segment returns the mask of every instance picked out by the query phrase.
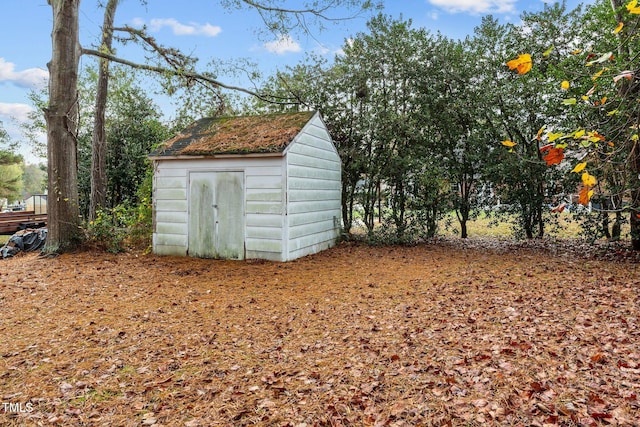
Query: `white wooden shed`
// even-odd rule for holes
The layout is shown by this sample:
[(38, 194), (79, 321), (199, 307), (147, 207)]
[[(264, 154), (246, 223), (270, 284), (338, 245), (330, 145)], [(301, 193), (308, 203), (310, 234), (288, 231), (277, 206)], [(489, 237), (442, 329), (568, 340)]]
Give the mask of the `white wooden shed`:
[(227, 259), (261, 259), (288, 261), (326, 249), (334, 245), (340, 235), (341, 217), (341, 161), (319, 112), (300, 112), (283, 114), (221, 118), (203, 118), (190, 126), (149, 155), (154, 164), (153, 198), (154, 214), (153, 249), (155, 254)]

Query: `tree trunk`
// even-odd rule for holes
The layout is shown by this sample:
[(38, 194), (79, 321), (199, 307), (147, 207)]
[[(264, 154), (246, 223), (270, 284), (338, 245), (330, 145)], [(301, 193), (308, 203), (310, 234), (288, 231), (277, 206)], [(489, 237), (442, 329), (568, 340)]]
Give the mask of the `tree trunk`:
[[(638, 177), (640, 173), (640, 148), (637, 141), (633, 141), (630, 153), (630, 160), (629, 164), (630, 174), (632, 178), (631, 184), (630, 221), (630, 231), (633, 250), (640, 251), (640, 213), (640, 181)], [(624, 58), (628, 63), (630, 60), (629, 44), (620, 42), (618, 48), (618, 54), (619, 58)], [(610, 0), (613, 11), (614, 10), (616, 19), (620, 22), (624, 22), (623, 17), (619, 12), (623, 5), (623, 1), (619, 0)], [(623, 81), (621, 86), (618, 90), (622, 97), (629, 96), (627, 92), (631, 82)], [(618, 41), (622, 41), (627, 34), (623, 31), (617, 34)]]
[(48, 235), (44, 251), (51, 253), (68, 250), (74, 247), (80, 241), (80, 229), (77, 176), (77, 119), (78, 111), (77, 86), (79, 57), (81, 51), (78, 38), (78, 17), (80, 0), (48, 0), (53, 9), (52, 58), (48, 65), (50, 77), (49, 82), (49, 105), (43, 110), (47, 126), (48, 188)]
[[(95, 220), (97, 211), (106, 205), (107, 181), (107, 144), (105, 126), (105, 112), (108, 92), (109, 70), (109, 60), (100, 57), (94, 116), (94, 124), (92, 140), (91, 183), (89, 220)], [(112, 54), (113, 25), (115, 13), (119, 0), (109, 0), (105, 10), (102, 31), (102, 41), (101, 50)]]
[(633, 178), (632, 182), (630, 206), (630, 232), (633, 250), (640, 251), (640, 179), (638, 179), (640, 172), (640, 147), (636, 140), (631, 151), (631, 158), (630, 165)]
[(461, 231), (461, 238), (464, 239), (468, 238), (468, 232), (467, 221), (468, 220), (464, 219), (460, 221)]
[(456, 211), (456, 215), (460, 226), (461, 234), (461, 238), (465, 239), (468, 238), (468, 226), (467, 226), (470, 214), (470, 208), (468, 200), (464, 199), (461, 202), (460, 208)]
[[(601, 226), (601, 230), (604, 236), (607, 240), (610, 240), (612, 236), (609, 230), (609, 215), (607, 211), (603, 210), (601, 214), (601, 220), (602, 218)], [(604, 200), (603, 203), (603, 209), (605, 209), (604, 204)]]

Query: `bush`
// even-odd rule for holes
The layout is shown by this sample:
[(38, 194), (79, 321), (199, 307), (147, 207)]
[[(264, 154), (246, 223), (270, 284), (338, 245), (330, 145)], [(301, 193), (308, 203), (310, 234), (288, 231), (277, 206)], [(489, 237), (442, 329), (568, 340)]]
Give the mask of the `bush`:
[(115, 253), (121, 252), (129, 248), (147, 249), (151, 247), (152, 226), (153, 222), (152, 213), (152, 175), (149, 170), (137, 193), (138, 205), (132, 206), (125, 202), (112, 208), (99, 210), (96, 215), (96, 220), (89, 222), (86, 227), (86, 242), (100, 249)]
[(131, 213), (124, 205), (119, 205), (112, 209), (104, 209), (97, 211), (95, 220), (88, 223), (86, 227), (86, 239), (87, 243), (100, 249), (115, 253), (122, 252), (125, 248), (125, 240), (128, 234), (128, 225), (130, 222)]

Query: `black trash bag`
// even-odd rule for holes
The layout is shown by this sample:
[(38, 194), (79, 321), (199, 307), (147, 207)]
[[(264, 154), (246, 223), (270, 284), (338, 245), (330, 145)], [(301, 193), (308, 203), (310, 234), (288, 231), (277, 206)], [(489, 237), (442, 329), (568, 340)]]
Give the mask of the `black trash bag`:
[(0, 257), (5, 258), (11, 257), (22, 251), (28, 252), (31, 251), (36, 251), (42, 248), (46, 242), (47, 228), (41, 228), (37, 229), (28, 229), (19, 231), (12, 236), (9, 240), (0, 250)]

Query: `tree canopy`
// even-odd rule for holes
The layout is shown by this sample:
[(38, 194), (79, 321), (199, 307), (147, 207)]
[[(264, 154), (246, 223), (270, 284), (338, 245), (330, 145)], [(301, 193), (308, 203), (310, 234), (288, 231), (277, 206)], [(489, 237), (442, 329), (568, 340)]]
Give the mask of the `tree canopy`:
[[(372, 235), (381, 230), (389, 241), (407, 241), (435, 235), (442, 218), (453, 212), (463, 238), (467, 236), (466, 223), (481, 211), (511, 219), (516, 232), (527, 238), (542, 237), (563, 209), (581, 204), (596, 209), (602, 235), (618, 239), (624, 212), (629, 214), (633, 237), (638, 235), (640, 150), (638, 146), (638, 82), (636, 30), (639, 14), (637, 1), (599, 0), (593, 5), (568, 11), (564, 3), (547, 4), (541, 12), (522, 14), (519, 24), (503, 24), (488, 15), (466, 40), (452, 40), (413, 26), (412, 21), (377, 15), (368, 22), (367, 30), (350, 37), (334, 60), (311, 57), (307, 61), (280, 71), (259, 88), (249, 89), (224, 85), (211, 70), (199, 71), (196, 59), (170, 48), (161, 46), (143, 30), (126, 27), (111, 27), (120, 40), (137, 43), (156, 58), (142, 65), (116, 56), (105, 37), (98, 51), (77, 45), (77, 1), (49, 1), (54, 9), (54, 54), (58, 34), (61, 47), (76, 46), (52, 60), (49, 106), (45, 108), (49, 132), (49, 191), (58, 194), (51, 208), (53, 228), (51, 250), (70, 242), (80, 223), (59, 218), (78, 218), (78, 177), (73, 173), (78, 135), (81, 139), (81, 166), (87, 170), (87, 147), (94, 152), (94, 172), (99, 158), (108, 174), (93, 178), (127, 196), (112, 197), (105, 188), (103, 204), (116, 204), (134, 196), (121, 185), (141, 182), (127, 173), (143, 166), (128, 162), (141, 158), (151, 138), (162, 136), (168, 127), (158, 121), (149, 100), (140, 95), (137, 102), (120, 91), (117, 99), (129, 100), (117, 107), (123, 122), (95, 114), (94, 125), (101, 120), (112, 135), (105, 134), (106, 150), (102, 155), (97, 142), (87, 145), (81, 129), (69, 116), (79, 105), (69, 102), (78, 87), (77, 76), (56, 74), (60, 61), (77, 64), (77, 54), (93, 55), (103, 61), (97, 72), (98, 89), (107, 61), (159, 75), (168, 94), (183, 88), (206, 96), (186, 96), (180, 115), (187, 120), (203, 115), (233, 114), (243, 108), (250, 112), (320, 109), (343, 160), (343, 224), (346, 232), (359, 223)], [(334, 17), (331, 11), (337, 4), (354, 7), (356, 11), (374, 7), (370, 2), (350, 0), (318, 2), (295, 9), (284, 9), (277, 1), (223, 1), (229, 9), (250, 9), (261, 15), (265, 30), (280, 33), (295, 30), (308, 32)], [(253, 96), (249, 104), (234, 106), (226, 89)], [(110, 0), (105, 11), (105, 28), (112, 26), (117, 0)], [(107, 107), (107, 101), (94, 106), (96, 112)], [(58, 21), (64, 18), (74, 22), (71, 26)], [(610, 231), (609, 215), (616, 219)]]
[[(79, 66), (80, 55), (90, 55), (137, 69), (149, 71), (168, 78), (166, 87), (170, 91), (174, 84), (170, 79), (178, 79), (179, 85), (203, 84), (216, 89), (227, 88), (261, 97), (262, 95), (245, 88), (230, 86), (219, 80), (210, 72), (196, 70), (197, 59), (175, 49), (163, 47), (143, 30), (128, 27), (113, 27), (113, 19), (118, 4), (117, 0), (107, 2), (102, 33), (101, 48), (96, 50), (81, 46), (79, 42), (79, 0), (48, 0), (53, 12), (52, 58), (49, 64), (49, 104), (43, 109), (47, 126), (48, 190), (49, 232), (45, 250), (49, 252), (65, 251), (75, 246), (80, 240), (80, 223), (78, 195), (77, 154), (77, 134), (78, 126), (76, 122)], [(350, 0), (334, 0), (305, 2), (298, 8), (285, 9), (273, 0), (252, 1), (247, 0), (229, 1), (225, 0), (221, 3), (228, 8), (248, 8), (259, 13), (268, 30), (285, 32), (295, 29), (307, 32), (312, 28), (308, 24), (336, 18), (329, 15), (333, 8), (343, 5), (356, 10), (365, 10), (373, 7), (372, 1)], [(152, 60), (146, 63), (136, 63), (113, 54), (110, 45), (112, 31), (122, 33), (121, 40), (138, 43), (148, 52), (160, 61), (160, 66)], [(97, 133), (101, 133), (101, 111), (106, 91), (105, 80), (101, 80), (96, 113)], [(96, 137), (96, 159), (94, 163), (100, 170), (104, 165), (104, 138)], [(97, 198), (103, 199), (105, 179), (100, 172), (93, 178), (100, 184), (91, 193)], [(106, 70), (106, 62), (102, 62), (101, 71)]]

